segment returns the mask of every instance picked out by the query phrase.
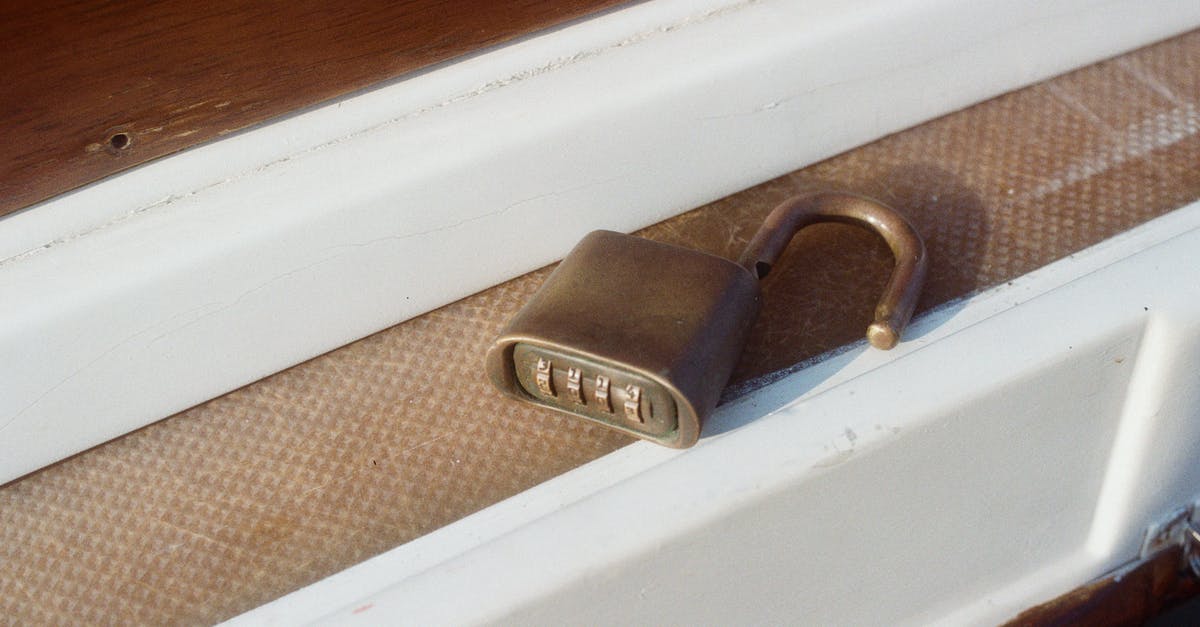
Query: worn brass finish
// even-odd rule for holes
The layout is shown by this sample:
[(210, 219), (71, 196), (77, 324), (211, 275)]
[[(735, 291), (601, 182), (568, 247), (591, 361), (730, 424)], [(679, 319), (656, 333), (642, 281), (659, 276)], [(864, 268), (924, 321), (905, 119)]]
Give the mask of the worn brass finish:
[[(515, 397), (574, 414), (674, 448), (694, 445), (700, 433), (700, 420), (714, 407), (738, 357), (759, 305), (758, 279), (732, 261), (697, 251), (614, 232), (598, 231), (587, 235), (554, 271), (528, 305), (516, 315), (487, 354), (488, 374), (500, 389)], [(573, 400), (569, 370), (578, 369), (582, 404)], [(538, 383), (538, 360), (549, 363), (547, 385)], [(603, 377), (602, 390), (598, 395), (597, 378)]]
[(765, 277), (793, 237), (801, 229), (817, 222), (841, 222), (867, 227), (879, 233), (890, 247), (895, 258), (895, 266), (875, 311), (874, 322), (868, 327), (867, 338), (874, 347), (886, 350), (894, 347), (911, 318), (924, 283), (927, 269), (927, 258), (924, 242), (912, 224), (902, 215), (876, 200), (847, 193), (819, 193), (791, 198), (773, 209), (740, 258), (739, 264), (761, 279)]
[(908, 221), (881, 203), (854, 195), (826, 193), (790, 199), (772, 211), (738, 263), (697, 251), (609, 231), (597, 231), (585, 236), (496, 340), (486, 356), (487, 370), (496, 386), (512, 396), (584, 418), (668, 446), (684, 448), (697, 442), (703, 420), (714, 408), (736, 362), (760, 304), (759, 279), (766, 275), (798, 229), (820, 221), (849, 222), (876, 230), (889, 244), (897, 261), (867, 334), (872, 345), (887, 350), (896, 344), (914, 309), (927, 270), (924, 243)]
[[(513, 349), (514, 370), (518, 382), (525, 393), (547, 405), (615, 427), (632, 427), (645, 434), (658, 438), (666, 437), (677, 429), (676, 406), (668, 390), (651, 379), (629, 370), (560, 348), (536, 346), (518, 342)], [(551, 363), (555, 393), (547, 393), (536, 381), (538, 362)]]

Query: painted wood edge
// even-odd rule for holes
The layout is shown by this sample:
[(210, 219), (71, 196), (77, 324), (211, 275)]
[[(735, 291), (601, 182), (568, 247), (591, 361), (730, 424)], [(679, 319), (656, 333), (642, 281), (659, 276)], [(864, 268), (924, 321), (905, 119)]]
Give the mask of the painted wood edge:
[(113, 4), (102, 1), (79, 0), (51, 11), (39, 10), (39, 3), (5, 2), (0, 19), (0, 67), (6, 67), (4, 91), (0, 91), (0, 125), (6, 132), (0, 148), (0, 216), (164, 156), (390, 80), (493, 48), (515, 39), (608, 11), (625, 0), (562, 0), (553, 3), (476, 0), (412, 0), (355, 5), (308, 0), (269, 3), (223, 0), (199, 4), (185, 0)]
[[(1200, 290), (1177, 288), (1168, 269), (1191, 271), (1200, 230), (1200, 203), (1195, 203), (964, 302), (930, 312), (913, 323), (915, 339), (884, 353), (860, 345), (720, 408), (697, 448), (681, 452), (638, 442), (234, 619), (227, 624), (368, 624), (382, 616), (402, 616), (419, 624), (548, 623), (567, 615), (603, 625), (663, 611), (684, 623), (693, 606), (737, 605), (738, 597), (801, 598), (810, 591), (792, 588), (796, 571), (827, 573), (836, 564), (850, 563), (853, 578), (831, 586), (865, 586), (870, 578), (897, 589), (889, 598), (827, 595), (819, 623), (854, 607), (877, 620), (907, 624), (994, 624), (1136, 560), (1148, 525), (1198, 498), (1189, 450), (1200, 444), (1200, 428), (1192, 427), (1191, 410), (1177, 405), (1154, 422), (1152, 435), (1129, 433), (1128, 426), (1146, 423), (1135, 402), (1110, 407), (1109, 417), (1083, 416), (1089, 432), (1058, 431), (1067, 441), (1041, 442), (1016, 434), (1002, 447), (985, 439), (963, 440), (965, 466), (933, 461), (940, 486), (917, 486), (929, 494), (902, 511), (876, 505), (882, 480), (919, 461), (906, 449), (951, 427), (982, 398), (1061, 366), (1097, 345), (1088, 368), (1124, 368), (1131, 385), (1108, 390), (1118, 397), (1147, 399), (1137, 378), (1165, 361), (1176, 367), (1157, 384), (1190, 378), (1187, 362), (1199, 336), (1192, 312), (1200, 311)], [(1088, 472), (1088, 465), (1046, 470), (1045, 481), (1006, 485), (1015, 496), (1036, 503), (1068, 481), (1092, 486), (1091, 491), (1048, 519), (1011, 519), (1004, 510), (979, 510), (977, 496), (954, 491), (965, 475), (985, 484), (1024, 464), (1028, 448), (1070, 457), (1082, 448), (1100, 473)], [(841, 540), (835, 545), (800, 548), (812, 558), (767, 564), (757, 539), (773, 530), (752, 520), (752, 510), (802, 488), (820, 491), (821, 508), (798, 513), (794, 524), (822, 527)], [(745, 549), (752, 568), (768, 569), (777, 587), (766, 591), (743, 590), (727, 573), (700, 567), (715, 543)], [(649, 565), (674, 553), (696, 568), (668, 568), (694, 596), (674, 599)], [(862, 520), (829, 515), (842, 510), (871, 510), (887, 536), (838, 536), (836, 528), (859, 526)], [(1001, 547), (1002, 558), (981, 569), (973, 553), (982, 541)], [(933, 568), (963, 584), (949, 593), (920, 576)], [(646, 567), (646, 580), (631, 587), (620, 584), (620, 571)], [(922, 535), (933, 551), (907, 548), (913, 528), (936, 530)], [(845, 471), (853, 489), (830, 492), (819, 487)], [(1127, 501), (1121, 511), (1105, 512), (1098, 504), (1116, 491)], [(1034, 541), (1049, 528), (1053, 540), (1017, 552), (1003, 547)], [(600, 613), (580, 602), (589, 598), (610, 599), (611, 613)], [(892, 456), (868, 473), (854, 468), (869, 456)], [(1112, 352), (1105, 342), (1117, 334), (1135, 354)], [(775, 550), (784, 553), (812, 542), (801, 534)], [(1091, 536), (1108, 528), (1117, 540), (1098, 547)], [(766, 603), (740, 617), (753, 623), (772, 608)], [(1082, 368), (1067, 376), (1086, 386), (1095, 374)], [(888, 564), (888, 552), (907, 552), (913, 563)], [(1118, 451), (1132, 443), (1138, 450), (1131, 459)], [(1082, 307), (1093, 314), (1082, 320), (1075, 313)], [(1194, 388), (1184, 395), (1194, 403), (1199, 397)], [(1115, 288), (1129, 298), (1111, 299)], [(677, 546), (695, 536), (700, 544)]]
[(965, 3), (925, 0), (898, 7), (887, 1), (827, 2), (655, 0), (539, 36), (145, 166), (0, 221), (0, 284), (6, 305), (0, 312), (0, 482), (8, 480), (560, 257), (581, 235), (595, 228), (633, 230), (921, 121), (1090, 62), (1185, 31), (1200, 22), (1200, 6), (1179, 1), (1020, 3), (987, 0)]

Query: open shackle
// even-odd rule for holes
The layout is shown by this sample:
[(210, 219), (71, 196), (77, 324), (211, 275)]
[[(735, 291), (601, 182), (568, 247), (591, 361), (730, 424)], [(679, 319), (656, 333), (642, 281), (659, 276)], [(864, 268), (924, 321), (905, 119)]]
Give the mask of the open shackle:
[(869, 326), (866, 335), (872, 346), (886, 350), (897, 344), (915, 309), (927, 273), (927, 257), (924, 242), (912, 224), (901, 214), (881, 202), (862, 196), (836, 192), (822, 192), (790, 198), (772, 210), (739, 259), (739, 265), (761, 279), (766, 276), (796, 233), (805, 227), (818, 222), (833, 222), (853, 224), (875, 231), (886, 241), (895, 259), (895, 264), (885, 289), (875, 309), (874, 320)]
[(757, 316), (761, 299), (761, 282), (798, 230), (822, 220), (862, 225), (882, 235), (894, 253), (896, 263), (867, 335), (874, 347), (893, 348), (913, 313), (926, 272), (925, 244), (906, 218), (877, 201), (849, 194), (823, 193), (792, 198), (772, 211), (738, 263), (717, 255), (613, 231), (595, 231), (584, 237), (553, 271), (530, 301), (513, 317), (490, 348), (485, 361), (488, 375), (499, 390), (515, 398), (559, 411), (666, 446), (684, 448), (697, 443), (704, 420), (717, 405)]

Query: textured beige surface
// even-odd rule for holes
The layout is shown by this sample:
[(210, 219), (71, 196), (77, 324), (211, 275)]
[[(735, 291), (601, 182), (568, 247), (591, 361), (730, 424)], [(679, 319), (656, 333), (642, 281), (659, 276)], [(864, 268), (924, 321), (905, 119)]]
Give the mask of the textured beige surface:
[[(0, 623), (198, 623), (229, 617), (455, 520), (623, 445), (627, 439), (557, 414), (506, 400), (485, 384), (480, 362), (491, 337), (546, 276), (544, 269), (364, 339), (0, 488)], [(878, 197), (909, 213), (927, 236), (933, 265), (921, 311), (1026, 272), (1200, 197), (1200, 32), (1192, 34), (975, 106), (743, 192), (646, 230), (645, 235), (735, 257), (772, 205), (794, 193), (817, 187), (843, 187)], [(754, 379), (859, 338), (890, 267), (887, 249), (868, 233), (837, 225), (818, 225), (801, 233), (767, 282), (765, 309), (734, 380), (754, 385)]]

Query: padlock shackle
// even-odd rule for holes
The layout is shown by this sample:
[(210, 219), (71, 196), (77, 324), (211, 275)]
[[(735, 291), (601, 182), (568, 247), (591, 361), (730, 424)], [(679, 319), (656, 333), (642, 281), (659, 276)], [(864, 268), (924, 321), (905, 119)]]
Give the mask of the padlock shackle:
[(807, 226), (820, 222), (837, 222), (857, 225), (875, 231), (887, 242), (895, 258), (893, 271), (875, 310), (874, 322), (868, 327), (867, 338), (873, 346), (886, 350), (895, 346), (912, 316), (926, 276), (927, 260), (924, 242), (914, 227), (904, 216), (882, 203), (872, 199), (847, 193), (824, 192), (790, 198), (773, 209), (740, 258), (739, 264), (760, 279), (766, 276), (796, 233)]

